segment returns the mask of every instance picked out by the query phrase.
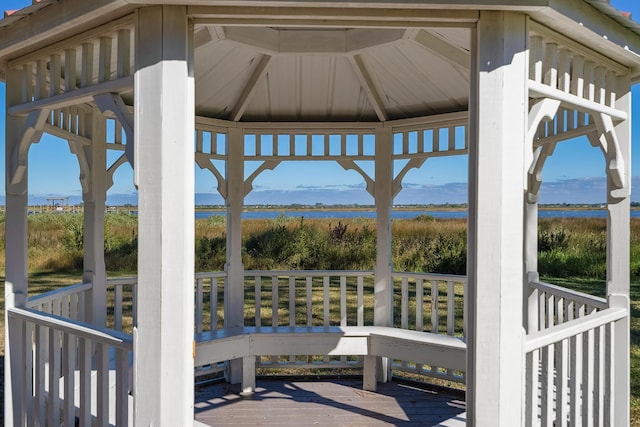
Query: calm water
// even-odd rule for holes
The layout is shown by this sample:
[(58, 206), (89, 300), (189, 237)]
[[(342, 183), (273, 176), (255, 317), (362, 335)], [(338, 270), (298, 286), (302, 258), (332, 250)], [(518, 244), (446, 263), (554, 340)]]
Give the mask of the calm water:
[[(261, 210), (242, 212), (242, 219), (274, 219), (282, 215), (289, 217), (315, 219), (333, 218), (337, 219), (356, 218), (376, 218), (375, 210), (312, 210), (308, 211), (290, 210), (283, 209), (279, 210)], [(392, 211), (392, 219), (411, 219), (421, 215), (427, 215), (439, 218), (451, 219), (454, 218), (467, 218), (467, 211), (418, 210), (401, 210), (397, 211)], [(606, 210), (539, 210), (539, 218), (558, 218), (562, 217), (571, 218), (606, 218)], [(227, 213), (220, 211), (199, 211), (194, 214), (197, 219), (207, 218), (213, 216), (223, 216)], [(640, 211), (636, 210), (631, 210), (631, 217), (640, 217)]]

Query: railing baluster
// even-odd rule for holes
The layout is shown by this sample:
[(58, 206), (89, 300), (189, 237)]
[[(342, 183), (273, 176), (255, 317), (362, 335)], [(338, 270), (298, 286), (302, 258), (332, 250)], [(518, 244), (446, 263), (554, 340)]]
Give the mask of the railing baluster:
[(195, 304), (195, 329), (196, 333), (202, 333), (203, 329), (203, 278), (197, 278), (196, 281)]
[(599, 426), (604, 426), (604, 413), (603, 409), (605, 397), (603, 393), (605, 388), (604, 383), (604, 355), (605, 351), (604, 344), (604, 329), (602, 326), (595, 329), (594, 333), (595, 335), (595, 340), (594, 344), (595, 348), (595, 371), (594, 375), (595, 379), (594, 389), (595, 387), (594, 398), (594, 416), (595, 424)]
[(79, 355), (80, 385), (80, 401), (79, 424), (82, 426), (91, 426), (91, 369), (92, 371), (91, 354), (92, 344), (90, 340), (86, 338), (81, 338), (79, 344)]
[(447, 284), (447, 334), (453, 336), (455, 332), (455, 285), (453, 281), (448, 281)]
[(211, 331), (217, 330), (218, 324), (218, 278), (211, 278), (210, 303), (210, 312), (211, 310), (210, 319), (210, 327)]
[(100, 426), (107, 427), (109, 423), (109, 357), (108, 346), (101, 343), (97, 343), (96, 348), (96, 374), (97, 378), (96, 391), (97, 413), (96, 411), (97, 423)]
[(340, 279), (340, 326), (347, 326), (347, 301), (346, 280), (346, 276), (341, 274)]
[(417, 331), (424, 331), (424, 283), (423, 279), (419, 278), (416, 281), (416, 325), (415, 327)]
[(34, 411), (34, 417), (36, 420), (38, 425), (43, 426), (46, 424), (45, 412), (46, 408), (45, 401), (46, 392), (47, 360), (46, 352), (48, 328), (39, 325), (35, 325), (35, 396), (33, 409)]
[(35, 401), (34, 397), (35, 395), (34, 384), (34, 367), (37, 366), (37, 353), (35, 345), (36, 341), (35, 334), (35, 327), (33, 323), (29, 322), (22, 322), (24, 326), (25, 336), (22, 343), (24, 351), (24, 382), (23, 393), (25, 405), (24, 409), (26, 413), (27, 426), (35, 425), (35, 416), (34, 411)]
[(615, 350), (614, 337), (614, 327), (615, 323), (612, 323), (605, 326), (605, 345), (604, 349), (605, 355), (604, 363), (605, 379), (604, 396), (605, 396), (603, 412), (604, 412), (604, 421), (603, 425), (608, 426), (613, 426), (615, 422), (614, 415), (612, 408), (612, 394), (613, 390), (612, 383), (614, 376), (614, 366), (612, 362), (614, 359)]
[(114, 326), (115, 330), (122, 331), (122, 309), (123, 299), (122, 290), (122, 286), (116, 285), (114, 288)]
[(408, 277), (403, 277), (401, 281), (401, 323), (400, 325), (401, 329), (408, 329)]
[(64, 389), (64, 426), (70, 426), (75, 425), (75, 406), (74, 402), (75, 392), (75, 376), (76, 358), (77, 340), (74, 335), (67, 333), (64, 336), (63, 350), (64, 349), (63, 363)]
[(278, 316), (278, 309), (279, 305), (278, 296), (278, 276), (272, 276), (272, 326), (276, 327), (279, 323)]
[(313, 293), (312, 292), (313, 288), (312, 283), (312, 276), (306, 276), (306, 306), (307, 322), (306, 320), (307, 327), (313, 326), (313, 304), (312, 306), (313, 301), (312, 297)]
[(296, 295), (295, 280), (295, 276), (291, 276), (289, 279), (289, 326), (293, 327), (296, 326)]
[(128, 352), (122, 349), (116, 349), (116, 390), (115, 397), (116, 419), (116, 426), (124, 426), (128, 425), (128, 391), (129, 387), (128, 379), (129, 375)]
[(261, 276), (257, 275), (254, 280), (255, 282), (255, 327), (261, 327), (261, 313), (262, 309), (261, 280)]
[(357, 326), (364, 326), (364, 280), (363, 276), (358, 276), (357, 281)]
[(431, 333), (438, 333), (439, 329), (439, 314), (438, 310), (439, 290), (439, 284), (437, 280), (432, 280), (431, 283)]
[(330, 326), (330, 277), (326, 275), (323, 278), (323, 325), (326, 327)]
[(525, 425), (529, 427), (537, 426), (539, 420), (538, 401), (540, 396), (539, 391), (540, 382), (539, 381), (540, 359), (540, 350), (535, 350), (526, 354), (526, 365), (527, 379), (525, 392), (527, 405), (526, 404)]
[(60, 400), (59, 385), (61, 361), (61, 352), (60, 331), (49, 328), (49, 353), (48, 366), (49, 370), (48, 375), (48, 386), (47, 425), (53, 425), (59, 423), (60, 417)]

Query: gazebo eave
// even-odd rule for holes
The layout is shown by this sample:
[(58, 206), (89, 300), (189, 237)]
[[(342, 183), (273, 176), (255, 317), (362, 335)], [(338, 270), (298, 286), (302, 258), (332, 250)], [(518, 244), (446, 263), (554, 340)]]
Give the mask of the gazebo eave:
[[(498, 10), (523, 12), (552, 29), (556, 30), (596, 50), (605, 51), (615, 60), (632, 69), (632, 82), (640, 77), (640, 25), (623, 17), (615, 17), (609, 3), (579, 0), (544, 0), (504, 1), (498, 4), (493, 1), (458, 1), (447, 2), (428, 0), (419, 1), (415, 0), (392, 4), (395, 9), (411, 11), (423, 10), (448, 12), (454, 10), (458, 17), (450, 16), (449, 21), (453, 25), (465, 22), (472, 26), (477, 19), (459, 12), (466, 11), (472, 14), (482, 10)], [(142, 5), (167, 4), (159, 0), (102, 0), (90, 2), (79, 0), (68, 0), (63, 2), (53, 2), (43, 7), (39, 6), (30, 14), (10, 15), (0, 22), (0, 78), (4, 81), (7, 62), (26, 54), (127, 15)], [(348, 6), (336, 1), (311, 2), (307, 1), (281, 1), (277, 2), (249, 1), (238, 2), (185, 0), (171, 3), (187, 6), (188, 15), (200, 19), (207, 19), (235, 9), (236, 18), (244, 17), (242, 22), (266, 25), (268, 19), (278, 22), (286, 21), (283, 11), (308, 11), (299, 15), (300, 19), (306, 20), (308, 26), (328, 24), (330, 18), (343, 19), (345, 10), (363, 9), (380, 10), (388, 3), (383, 1), (363, 2), (349, 2)], [(376, 25), (376, 19), (360, 20), (363, 26)], [(273, 7), (274, 13), (270, 15), (265, 6)], [(30, 11), (31, 6), (21, 10), (26, 12)], [(420, 21), (418, 13), (418, 19), (412, 18), (415, 23)], [(444, 14), (439, 20), (446, 22)]]

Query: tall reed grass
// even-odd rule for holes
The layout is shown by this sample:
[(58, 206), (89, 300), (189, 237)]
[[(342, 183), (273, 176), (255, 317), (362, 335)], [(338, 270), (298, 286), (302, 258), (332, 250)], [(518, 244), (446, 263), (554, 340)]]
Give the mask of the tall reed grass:
[[(362, 218), (342, 219), (315, 219), (281, 217), (274, 219), (244, 220), (243, 225), (243, 262), (246, 269), (355, 269), (370, 270), (374, 268), (376, 253), (375, 220)], [(538, 236), (539, 254), (539, 270), (542, 275), (556, 277), (577, 277), (604, 280), (606, 273), (606, 223), (605, 219), (575, 218), (540, 219)], [(421, 216), (411, 220), (394, 220), (392, 224), (392, 253), (394, 270), (401, 271), (466, 274), (466, 221), (459, 219), (438, 219), (426, 216)], [(82, 269), (82, 249), (84, 232), (81, 214), (44, 213), (29, 216), (28, 239), (30, 271), (74, 272)], [(114, 272), (135, 272), (137, 267), (137, 216), (119, 213), (105, 215), (105, 259), (108, 270)], [(224, 217), (214, 216), (207, 219), (197, 219), (195, 229), (196, 271), (223, 270), (226, 256), (226, 221)], [(631, 271), (634, 278), (640, 277), (640, 219), (631, 218)], [(0, 226), (0, 253), (5, 251), (5, 228)], [(4, 269), (4, 256), (0, 256), (0, 268)], [(4, 223), (4, 216), (0, 216), (0, 223)]]

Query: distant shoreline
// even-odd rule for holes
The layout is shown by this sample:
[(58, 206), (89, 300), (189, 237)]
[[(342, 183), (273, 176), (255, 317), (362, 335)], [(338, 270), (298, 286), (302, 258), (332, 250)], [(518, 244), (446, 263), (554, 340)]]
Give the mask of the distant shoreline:
[[(284, 205), (272, 206), (251, 205), (243, 207), (243, 212), (276, 211), (306, 212), (313, 211), (319, 212), (328, 211), (373, 211), (376, 209), (374, 205), (359, 206), (337, 205), (310, 206), (304, 205)], [(392, 208), (395, 211), (422, 211), (426, 210), (433, 211), (452, 212), (467, 211), (467, 205), (455, 205), (451, 206), (441, 205), (399, 205)], [(599, 205), (539, 205), (539, 210), (544, 211), (563, 211), (606, 210), (606, 205), (597, 204)], [(227, 208), (223, 206), (201, 205), (195, 207), (195, 212), (225, 212)], [(107, 212), (138, 212), (138, 206), (107, 206)], [(36, 212), (56, 211), (56, 209), (51, 207), (46, 208), (41, 205), (29, 206), (29, 211)], [(77, 212), (82, 210), (82, 206), (65, 206), (61, 211), (70, 212)], [(640, 210), (640, 206), (632, 206), (631, 210)], [(0, 206), (0, 211), (5, 211), (5, 206)]]

